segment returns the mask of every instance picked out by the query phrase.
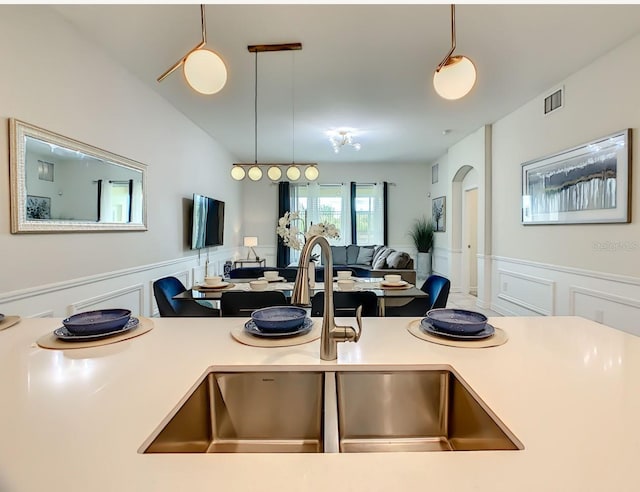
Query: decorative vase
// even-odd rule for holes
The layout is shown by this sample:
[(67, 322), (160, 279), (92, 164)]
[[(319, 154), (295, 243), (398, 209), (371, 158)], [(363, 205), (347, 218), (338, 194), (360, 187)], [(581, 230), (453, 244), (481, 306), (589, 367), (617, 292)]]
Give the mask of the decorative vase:
[(417, 275), (422, 278), (426, 278), (431, 275), (432, 271), (432, 256), (431, 252), (423, 253), (425, 252), (417, 252), (417, 258), (416, 267)]
[(309, 262), (308, 271), (309, 287), (312, 289), (316, 288), (315, 287), (315, 276), (316, 278), (315, 270), (315, 266), (316, 268), (315, 262), (311, 261)]

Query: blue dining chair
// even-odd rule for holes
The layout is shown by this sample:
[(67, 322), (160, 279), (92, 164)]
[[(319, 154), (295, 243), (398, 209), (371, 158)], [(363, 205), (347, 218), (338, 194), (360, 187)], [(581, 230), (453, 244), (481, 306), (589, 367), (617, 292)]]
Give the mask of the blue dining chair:
[[(362, 306), (362, 317), (373, 317), (378, 316), (378, 300), (376, 294), (370, 291), (357, 291), (353, 292), (333, 292), (334, 308), (334, 316), (354, 317), (357, 307)], [(318, 292), (311, 298), (311, 316), (315, 317), (319, 317), (323, 316), (324, 304), (324, 292)]]
[(446, 278), (435, 274), (428, 277), (420, 289), (430, 296), (427, 298), (414, 298), (406, 304), (401, 306), (390, 306), (385, 308), (385, 316), (405, 317), (420, 316), (424, 316), (429, 309), (441, 308), (445, 308), (446, 306), (450, 289), (450, 281)]
[(218, 309), (206, 307), (192, 300), (177, 300), (173, 299), (174, 296), (187, 290), (180, 280), (175, 277), (166, 277), (158, 280), (153, 283), (153, 291), (159, 311), (161, 317), (220, 317), (220, 312)]
[(220, 305), (223, 317), (250, 317), (252, 312), (257, 309), (273, 306), (284, 306), (289, 304), (283, 292), (279, 291), (246, 292), (242, 291), (225, 291), (221, 296)]

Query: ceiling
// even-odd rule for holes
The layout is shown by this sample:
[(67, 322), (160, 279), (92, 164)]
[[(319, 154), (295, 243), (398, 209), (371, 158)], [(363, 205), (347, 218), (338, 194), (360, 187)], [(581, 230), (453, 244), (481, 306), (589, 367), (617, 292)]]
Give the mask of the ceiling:
[[(262, 53), (258, 55), (257, 159), (261, 162), (428, 163), (443, 154), (447, 148), (481, 126), (493, 122), (560, 83), (563, 79), (640, 32), (640, 5), (460, 5), (456, 7), (457, 53), (470, 57), (477, 67), (478, 81), (469, 96), (455, 102), (438, 98), (431, 83), (434, 69), (450, 49), (450, 5), (319, 4), (299, 5), (206, 5), (208, 47), (218, 52), (228, 65), (228, 84), (217, 95), (203, 96), (189, 89), (180, 69), (159, 84), (155, 79), (201, 40), (200, 11), (198, 4), (174, 5), (50, 5), (91, 40), (229, 150), (239, 162), (255, 161), (254, 109), (255, 55), (248, 52), (247, 45), (298, 42), (303, 44), (302, 51)], [(335, 155), (324, 131), (340, 127), (356, 127), (361, 150), (346, 149)]]

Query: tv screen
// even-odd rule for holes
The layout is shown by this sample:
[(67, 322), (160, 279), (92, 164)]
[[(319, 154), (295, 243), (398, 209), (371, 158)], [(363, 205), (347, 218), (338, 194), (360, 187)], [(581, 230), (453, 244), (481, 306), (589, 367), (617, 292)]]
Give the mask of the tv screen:
[(224, 202), (208, 197), (194, 193), (193, 198), (191, 249), (198, 249), (210, 246), (218, 246), (223, 244), (224, 224), (224, 210), (225, 206)]

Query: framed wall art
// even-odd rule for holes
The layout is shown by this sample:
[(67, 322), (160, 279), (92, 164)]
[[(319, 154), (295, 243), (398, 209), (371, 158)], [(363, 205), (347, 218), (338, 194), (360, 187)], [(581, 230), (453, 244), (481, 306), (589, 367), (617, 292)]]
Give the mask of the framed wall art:
[(445, 203), (446, 197), (442, 196), (432, 200), (432, 215), (433, 221), (435, 225), (435, 232), (444, 232), (446, 229), (446, 214)]
[(522, 198), (521, 221), (523, 225), (540, 224), (558, 224), (630, 222), (630, 186), (629, 182), (631, 165), (631, 129), (626, 129), (547, 157), (522, 163)]
[(31, 195), (28, 194), (26, 204), (26, 213), (27, 219), (33, 219), (42, 220), (51, 218), (51, 198)]

